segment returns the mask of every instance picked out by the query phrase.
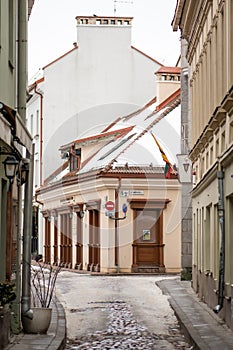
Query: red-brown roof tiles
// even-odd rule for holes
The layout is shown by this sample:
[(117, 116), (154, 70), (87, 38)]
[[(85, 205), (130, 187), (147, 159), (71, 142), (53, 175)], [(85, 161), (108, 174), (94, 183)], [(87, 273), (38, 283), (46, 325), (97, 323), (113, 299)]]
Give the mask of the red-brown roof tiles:
[(163, 73), (170, 74), (168, 73), (173, 74), (180, 74), (181, 70), (181, 68), (179, 67), (173, 67), (163, 66), (159, 68), (155, 73), (155, 74), (160, 73), (160, 74)]
[(134, 126), (130, 126), (130, 127), (120, 129), (107, 132), (99, 133), (101, 134), (94, 135), (87, 137), (75, 140), (74, 143), (75, 144), (77, 144), (89, 141), (96, 140), (110, 136), (121, 137), (128, 133), (130, 131), (134, 128)]

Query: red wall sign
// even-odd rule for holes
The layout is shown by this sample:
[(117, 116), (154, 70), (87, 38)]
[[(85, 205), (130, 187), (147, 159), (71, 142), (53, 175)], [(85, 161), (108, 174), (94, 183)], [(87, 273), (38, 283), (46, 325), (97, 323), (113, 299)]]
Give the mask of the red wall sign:
[(114, 202), (110, 201), (106, 202), (105, 206), (106, 210), (111, 211), (113, 211), (115, 207), (115, 206)]

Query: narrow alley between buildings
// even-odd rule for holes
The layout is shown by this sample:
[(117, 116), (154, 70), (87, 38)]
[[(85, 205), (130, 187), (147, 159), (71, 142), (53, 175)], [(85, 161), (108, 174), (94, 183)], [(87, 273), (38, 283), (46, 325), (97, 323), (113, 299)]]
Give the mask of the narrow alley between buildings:
[(56, 293), (65, 310), (67, 321), (67, 349), (73, 350), (80, 349), (84, 350), (99, 349), (103, 350), (108, 349), (135, 349), (139, 350), (143, 349), (147, 350), (160, 349), (190, 349), (192, 348), (185, 340), (173, 311), (169, 304), (168, 297), (164, 295), (156, 284), (159, 280), (172, 277), (149, 275), (151, 276), (135, 275), (127, 276), (123, 275), (107, 276), (80, 274), (66, 271), (62, 271), (57, 281)]

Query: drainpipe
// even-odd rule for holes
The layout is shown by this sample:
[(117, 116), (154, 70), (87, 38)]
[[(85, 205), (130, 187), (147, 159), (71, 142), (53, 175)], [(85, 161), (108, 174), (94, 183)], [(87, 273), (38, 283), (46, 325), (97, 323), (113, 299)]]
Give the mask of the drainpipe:
[(30, 307), (31, 307), (31, 243), (32, 221), (32, 210), (33, 176), (34, 154), (34, 143), (32, 146), (32, 155), (30, 156), (29, 169), (28, 180), (25, 184), (25, 188), (24, 211), (24, 217), (23, 240), (23, 250), (22, 273), (22, 295), (21, 302), (22, 306), (21, 311), (22, 316), (27, 317), (31, 319), (33, 318), (33, 312)]
[(19, 333), (21, 329), (20, 320), (20, 301), (21, 293), (20, 295), (21, 287), (21, 243), (22, 234), (21, 230), (22, 224), (22, 210), (21, 212), (22, 206), (22, 187), (20, 183), (17, 184), (18, 200), (18, 209), (17, 216), (18, 220), (17, 233), (17, 240), (16, 261), (16, 284), (18, 293), (17, 293), (15, 302), (13, 302), (12, 311), (13, 311), (15, 315), (14, 320), (12, 325), (13, 331), (13, 332), (17, 334)]
[[(120, 271), (120, 243), (119, 226), (119, 221), (117, 220), (115, 220), (115, 230), (116, 234), (117, 250), (117, 272), (119, 275)], [(121, 177), (118, 178), (119, 185), (118, 183), (118, 188), (119, 189), (115, 190), (115, 195), (116, 213), (116, 219), (120, 218), (119, 217), (119, 193), (121, 185)]]
[(37, 196), (38, 197), (37, 193), (36, 195), (35, 193), (35, 202), (41, 205), (42, 207), (44, 204), (44, 203), (38, 200)]
[(213, 309), (214, 313), (219, 313), (223, 306), (224, 296), (225, 274), (225, 219), (224, 204), (223, 185), (223, 181), (224, 175), (222, 169), (220, 168), (221, 169), (217, 172), (219, 197), (218, 204), (218, 215), (221, 232), (221, 244), (219, 258), (219, 277), (218, 298), (218, 305), (216, 305)]
[(17, 84), (17, 109), (19, 114), (22, 118), (25, 125), (26, 121), (26, 98), (27, 76), (27, 35), (28, 13), (28, 0), (19, 0), (18, 3), (18, 66), (17, 79), (18, 77)]
[(43, 161), (42, 157), (43, 145), (43, 94), (36, 90), (37, 86), (36, 84), (33, 91), (40, 96), (40, 134), (40, 149), (39, 153), (40, 157), (40, 188), (42, 185), (42, 169)]

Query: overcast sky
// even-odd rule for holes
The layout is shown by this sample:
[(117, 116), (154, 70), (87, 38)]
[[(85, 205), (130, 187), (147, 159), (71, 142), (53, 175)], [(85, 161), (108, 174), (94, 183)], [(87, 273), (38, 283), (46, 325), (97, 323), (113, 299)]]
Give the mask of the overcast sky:
[(165, 65), (171, 66), (176, 64), (180, 53), (180, 47), (179, 32), (173, 32), (171, 25), (176, 5), (176, 0), (124, 0), (120, 1), (110, 0), (36, 0), (29, 21), (29, 34), (28, 57), (29, 71), (28, 76), (30, 80), (36, 73), (40, 69), (73, 47), (73, 42), (77, 42), (77, 33), (75, 17), (79, 15), (114, 15), (114, 8), (116, 16), (130, 16), (134, 17), (132, 29), (132, 45)]

